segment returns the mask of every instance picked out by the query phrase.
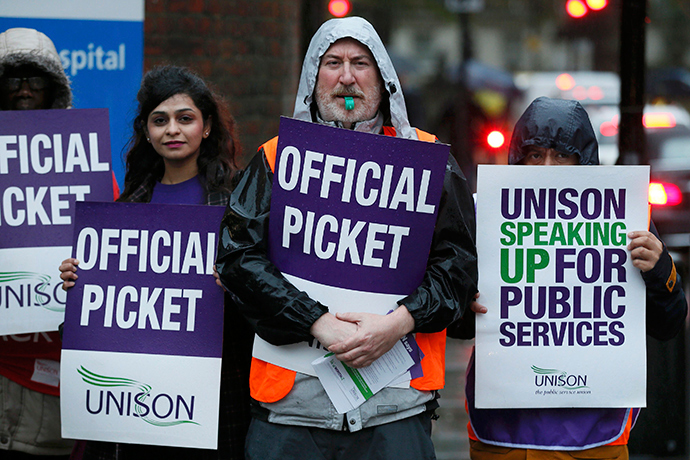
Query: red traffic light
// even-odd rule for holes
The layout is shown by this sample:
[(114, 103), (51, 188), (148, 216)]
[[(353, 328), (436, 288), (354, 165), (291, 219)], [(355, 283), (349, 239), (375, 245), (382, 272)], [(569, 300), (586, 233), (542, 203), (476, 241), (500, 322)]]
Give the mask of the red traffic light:
[(608, 4), (608, 0), (586, 0), (586, 3), (589, 8), (595, 11), (598, 11), (604, 9)]
[(330, 14), (337, 18), (341, 18), (345, 16), (350, 12), (351, 8), (351, 2), (348, 0), (329, 0), (328, 6), (328, 10)]
[(501, 131), (497, 130), (493, 130), (488, 133), (486, 137), (486, 141), (487, 145), (493, 149), (498, 149), (502, 147), (505, 143), (505, 136)]
[(585, 16), (588, 12), (588, 8), (584, 0), (568, 0), (566, 3), (566, 11), (569, 16), (575, 18), (581, 18)]
[(649, 203), (653, 205), (668, 206), (674, 206), (680, 204), (682, 201), (682, 193), (677, 185), (668, 183), (656, 182), (652, 182), (649, 184), (648, 197)]
[(569, 16), (573, 18), (581, 18), (587, 15), (590, 10), (595, 11), (599, 11), (604, 9), (608, 4), (608, 0), (567, 0), (566, 5), (566, 11)]

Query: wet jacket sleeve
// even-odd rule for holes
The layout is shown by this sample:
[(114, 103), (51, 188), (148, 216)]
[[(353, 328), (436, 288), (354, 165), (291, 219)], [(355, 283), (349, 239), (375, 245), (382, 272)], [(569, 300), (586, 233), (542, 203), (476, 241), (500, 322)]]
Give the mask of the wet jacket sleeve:
[[(676, 270), (672, 259), (665, 246), (658, 262), (652, 270), (642, 273), (647, 292), (646, 297), (646, 318), (647, 334), (659, 340), (668, 340), (676, 336), (683, 326), (687, 312), (687, 302), (682, 286), (682, 280)], [(655, 236), (659, 237), (658, 232), (652, 222), (650, 230)]]
[(426, 271), (422, 283), (413, 293), (399, 301), (398, 304), (406, 306), (415, 321), (415, 331), (427, 333), (442, 331), (452, 322), (460, 318), (468, 307), (476, 292), (478, 278), (475, 239), (475, 216), (474, 203), (466, 180), (454, 159), (450, 156), (445, 175), (443, 192), (441, 198)]
[(475, 328), (476, 314), (468, 307), (461, 318), (447, 327), (447, 336), (452, 338), (469, 340), (475, 338)]
[(269, 260), (267, 247), (270, 204), (273, 175), (266, 161), (264, 151), (260, 150), (240, 176), (232, 193), (221, 224), (216, 266), (222, 283), (232, 295), (240, 310), (260, 337), (274, 345), (294, 343), (310, 339), (310, 326), (321, 316), (328, 311), (326, 307), (293, 286)]

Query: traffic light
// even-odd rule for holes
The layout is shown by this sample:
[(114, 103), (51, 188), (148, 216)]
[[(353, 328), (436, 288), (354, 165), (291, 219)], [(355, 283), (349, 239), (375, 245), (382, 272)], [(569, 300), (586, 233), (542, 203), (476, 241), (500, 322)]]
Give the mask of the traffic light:
[(570, 17), (575, 18), (579, 18), (583, 17), (587, 14), (588, 10), (584, 0), (568, 0), (566, 3), (566, 11)]
[(328, 6), (328, 10), (331, 15), (335, 17), (340, 18), (345, 17), (350, 12), (351, 8), (351, 2), (348, 0), (329, 0)]
[(566, 11), (569, 16), (575, 19), (585, 17), (590, 11), (602, 11), (608, 4), (608, 0), (566, 0)]
[(683, 202), (681, 189), (676, 185), (671, 183), (657, 182), (650, 182), (648, 192), (648, 200), (650, 204), (658, 206), (675, 206)]
[(497, 150), (504, 146), (505, 142), (505, 135), (501, 131), (497, 129), (493, 129), (487, 134), (486, 138), (486, 142), (489, 147), (495, 150)]
[(597, 11), (601, 10), (607, 6), (609, 1), (605, 0), (586, 0), (586, 3), (588, 7), (592, 10)]

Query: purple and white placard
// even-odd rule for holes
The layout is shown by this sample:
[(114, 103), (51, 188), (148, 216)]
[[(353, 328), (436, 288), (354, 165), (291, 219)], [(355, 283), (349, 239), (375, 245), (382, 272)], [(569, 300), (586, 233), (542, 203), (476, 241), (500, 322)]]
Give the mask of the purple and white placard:
[[(331, 312), (364, 312), (384, 314), (397, 307), (396, 301), (412, 292), (423, 279), (441, 195), (449, 149), (449, 145), (363, 133), (285, 118), (281, 118), (271, 202), (269, 230), (269, 257), (291, 283), (328, 307)], [(268, 362), (312, 375), (311, 361), (323, 355), (323, 348), (316, 342), (276, 347), (256, 338), (254, 356)]]
[(61, 375), (61, 401), (63, 437), (80, 439), (204, 448), (217, 448), (218, 413), (223, 327), (223, 292), (215, 283), (213, 273), (218, 231), (224, 208), (213, 206), (160, 205), (135, 203), (77, 203), (72, 254), (80, 260), (77, 283), (68, 293), (64, 330)]
[(645, 286), (639, 270), (633, 266), (628, 248), (628, 232), (648, 229), (647, 193), (649, 178), (649, 166), (507, 166), (481, 165), (478, 170), (477, 215), (477, 244), (480, 280), (481, 303), (487, 306), (489, 312), (476, 318), (476, 407), (481, 408), (634, 407), (644, 407), (646, 395)]
[(57, 268), (70, 253), (74, 207), (75, 201), (113, 201), (113, 191), (108, 114), (108, 109), (0, 111), (0, 268), (0, 320), (0, 335), (56, 330), (64, 315), (64, 294), (60, 289), (61, 282)]

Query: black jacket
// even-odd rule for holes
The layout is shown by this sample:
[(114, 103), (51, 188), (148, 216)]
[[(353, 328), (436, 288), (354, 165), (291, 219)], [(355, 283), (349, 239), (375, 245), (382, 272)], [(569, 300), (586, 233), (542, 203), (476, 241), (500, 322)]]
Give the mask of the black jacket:
[[(268, 258), (267, 238), (273, 175), (262, 148), (243, 172), (231, 196), (222, 224), (216, 265), (222, 281), (226, 288), (233, 293), (242, 312), (260, 337), (273, 345), (283, 345), (311, 339), (310, 330), (313, 323), (328, 310), (326, 306), (314, 300), (288, 282)], [(410, 295), (397, 302), (405, 305), (415, 320), (415, 331), (427, 333), (442, 331), (449, 324), (461, 316), (477, 290), (477, 277), (474, 206), (466, 181), (452, 157), (446, 168), (443, 192), (425, 275), (422, 283)]]

